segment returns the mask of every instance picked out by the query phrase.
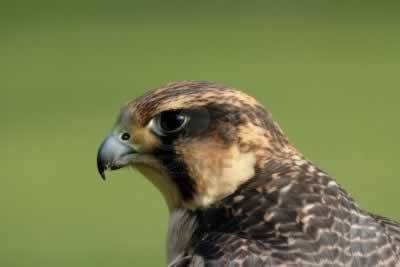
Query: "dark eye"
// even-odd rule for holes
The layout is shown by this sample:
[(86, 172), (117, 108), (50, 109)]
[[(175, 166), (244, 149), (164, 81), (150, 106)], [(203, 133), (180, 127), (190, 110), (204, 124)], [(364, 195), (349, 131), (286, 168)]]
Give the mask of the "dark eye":
[(187, 123), (189, 118), (187, 115), (180, 111), (168, 111), (161, 113), (156, 120), (156, 127), (158, 128), (158, 132), (159, 132), (164, 135), (178, 132), (184, 128)]
[(121, 139), (124, 141), (128, 141), (130, 138), (130, 134), (128, 133), (124, 133), (121, 135)]

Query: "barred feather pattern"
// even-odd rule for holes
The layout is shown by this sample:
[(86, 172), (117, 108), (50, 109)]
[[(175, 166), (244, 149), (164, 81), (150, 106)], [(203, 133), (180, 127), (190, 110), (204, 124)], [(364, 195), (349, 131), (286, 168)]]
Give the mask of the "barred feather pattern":
[(191, 238), (185, 238), (181, 253), (175, 253), (169, 264), (170, 267), (245, 267), (272, 266), (293, 267), (348, 266), (355, 267), (376, 266), (381, 267), (400, 266), (400, 225), (385, 218), (373, 215), (360, 209), (349, 195), (328, 175), (306, 160), (300, 159), (292, 162), (282, 162), (271, 160), (257, 172), (256, 176), (243, 185), (233, 194), (207, 209), (195, 211), (186, 211), (185, 218), (186, 225), (189, 217), (192, 221), (189, 231)]

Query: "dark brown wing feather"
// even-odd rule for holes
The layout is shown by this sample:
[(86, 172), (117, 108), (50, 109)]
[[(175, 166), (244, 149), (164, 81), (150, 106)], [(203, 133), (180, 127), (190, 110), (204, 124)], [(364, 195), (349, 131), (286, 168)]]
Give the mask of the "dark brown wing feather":
[(352, 199), (327, 175), (311, 165), (293, 167), (293, 165), (282, 166), (270, 162), (268, 166), (249, 182), (241, 187), (235, 194), (225, 199), (213, 208), (200, 212), (196, 215), (199, 227), (186, 254), (171, 267), (193, 266), (235, 266), (239, 267), (274, 266), (363, 266), (400, 266), (400, 225), (387, 219), (370, 214), (358, 208)]

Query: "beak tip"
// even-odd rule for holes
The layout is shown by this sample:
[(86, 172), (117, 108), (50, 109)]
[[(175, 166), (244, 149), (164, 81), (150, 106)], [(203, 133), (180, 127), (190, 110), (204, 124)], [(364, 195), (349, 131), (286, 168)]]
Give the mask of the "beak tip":
[(104, 172), (100, 172), (100, 175), (103, 181), (106, 181), (106, 177)]
[(101, 160), (98, 157), (97, 162), (97, 168), (98, 172), (103, 180), (105, 181), (106, 179), (105, 173), (105, 169), (103, 165)]

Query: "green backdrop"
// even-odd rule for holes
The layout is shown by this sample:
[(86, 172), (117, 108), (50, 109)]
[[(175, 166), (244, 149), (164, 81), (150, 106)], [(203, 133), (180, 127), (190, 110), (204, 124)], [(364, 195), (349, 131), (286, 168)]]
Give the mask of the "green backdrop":
[(88, 267), (163, 266), (167, 209), (157, 191), (142, 177), (133, 170), (124, 170), (111, 174), (108, 182), (102, 182), (96, 172), (95, 159), (97, 147), (112, 126), (121, 105), (147, 90), (173, 80), (194, 79), (217, 81), (245, 90), (267, 105), (293, 142), (311, 159), (338, 179), (364, 208), (400, 220), (399, 199), (399, 127), (400, 7), (395, 1), (320, 0), (316, 1), (230, 1), (226, 0), (204, 1), (59, 1), (1, 0), (0, 9), (0, 266), (9, 267)]

